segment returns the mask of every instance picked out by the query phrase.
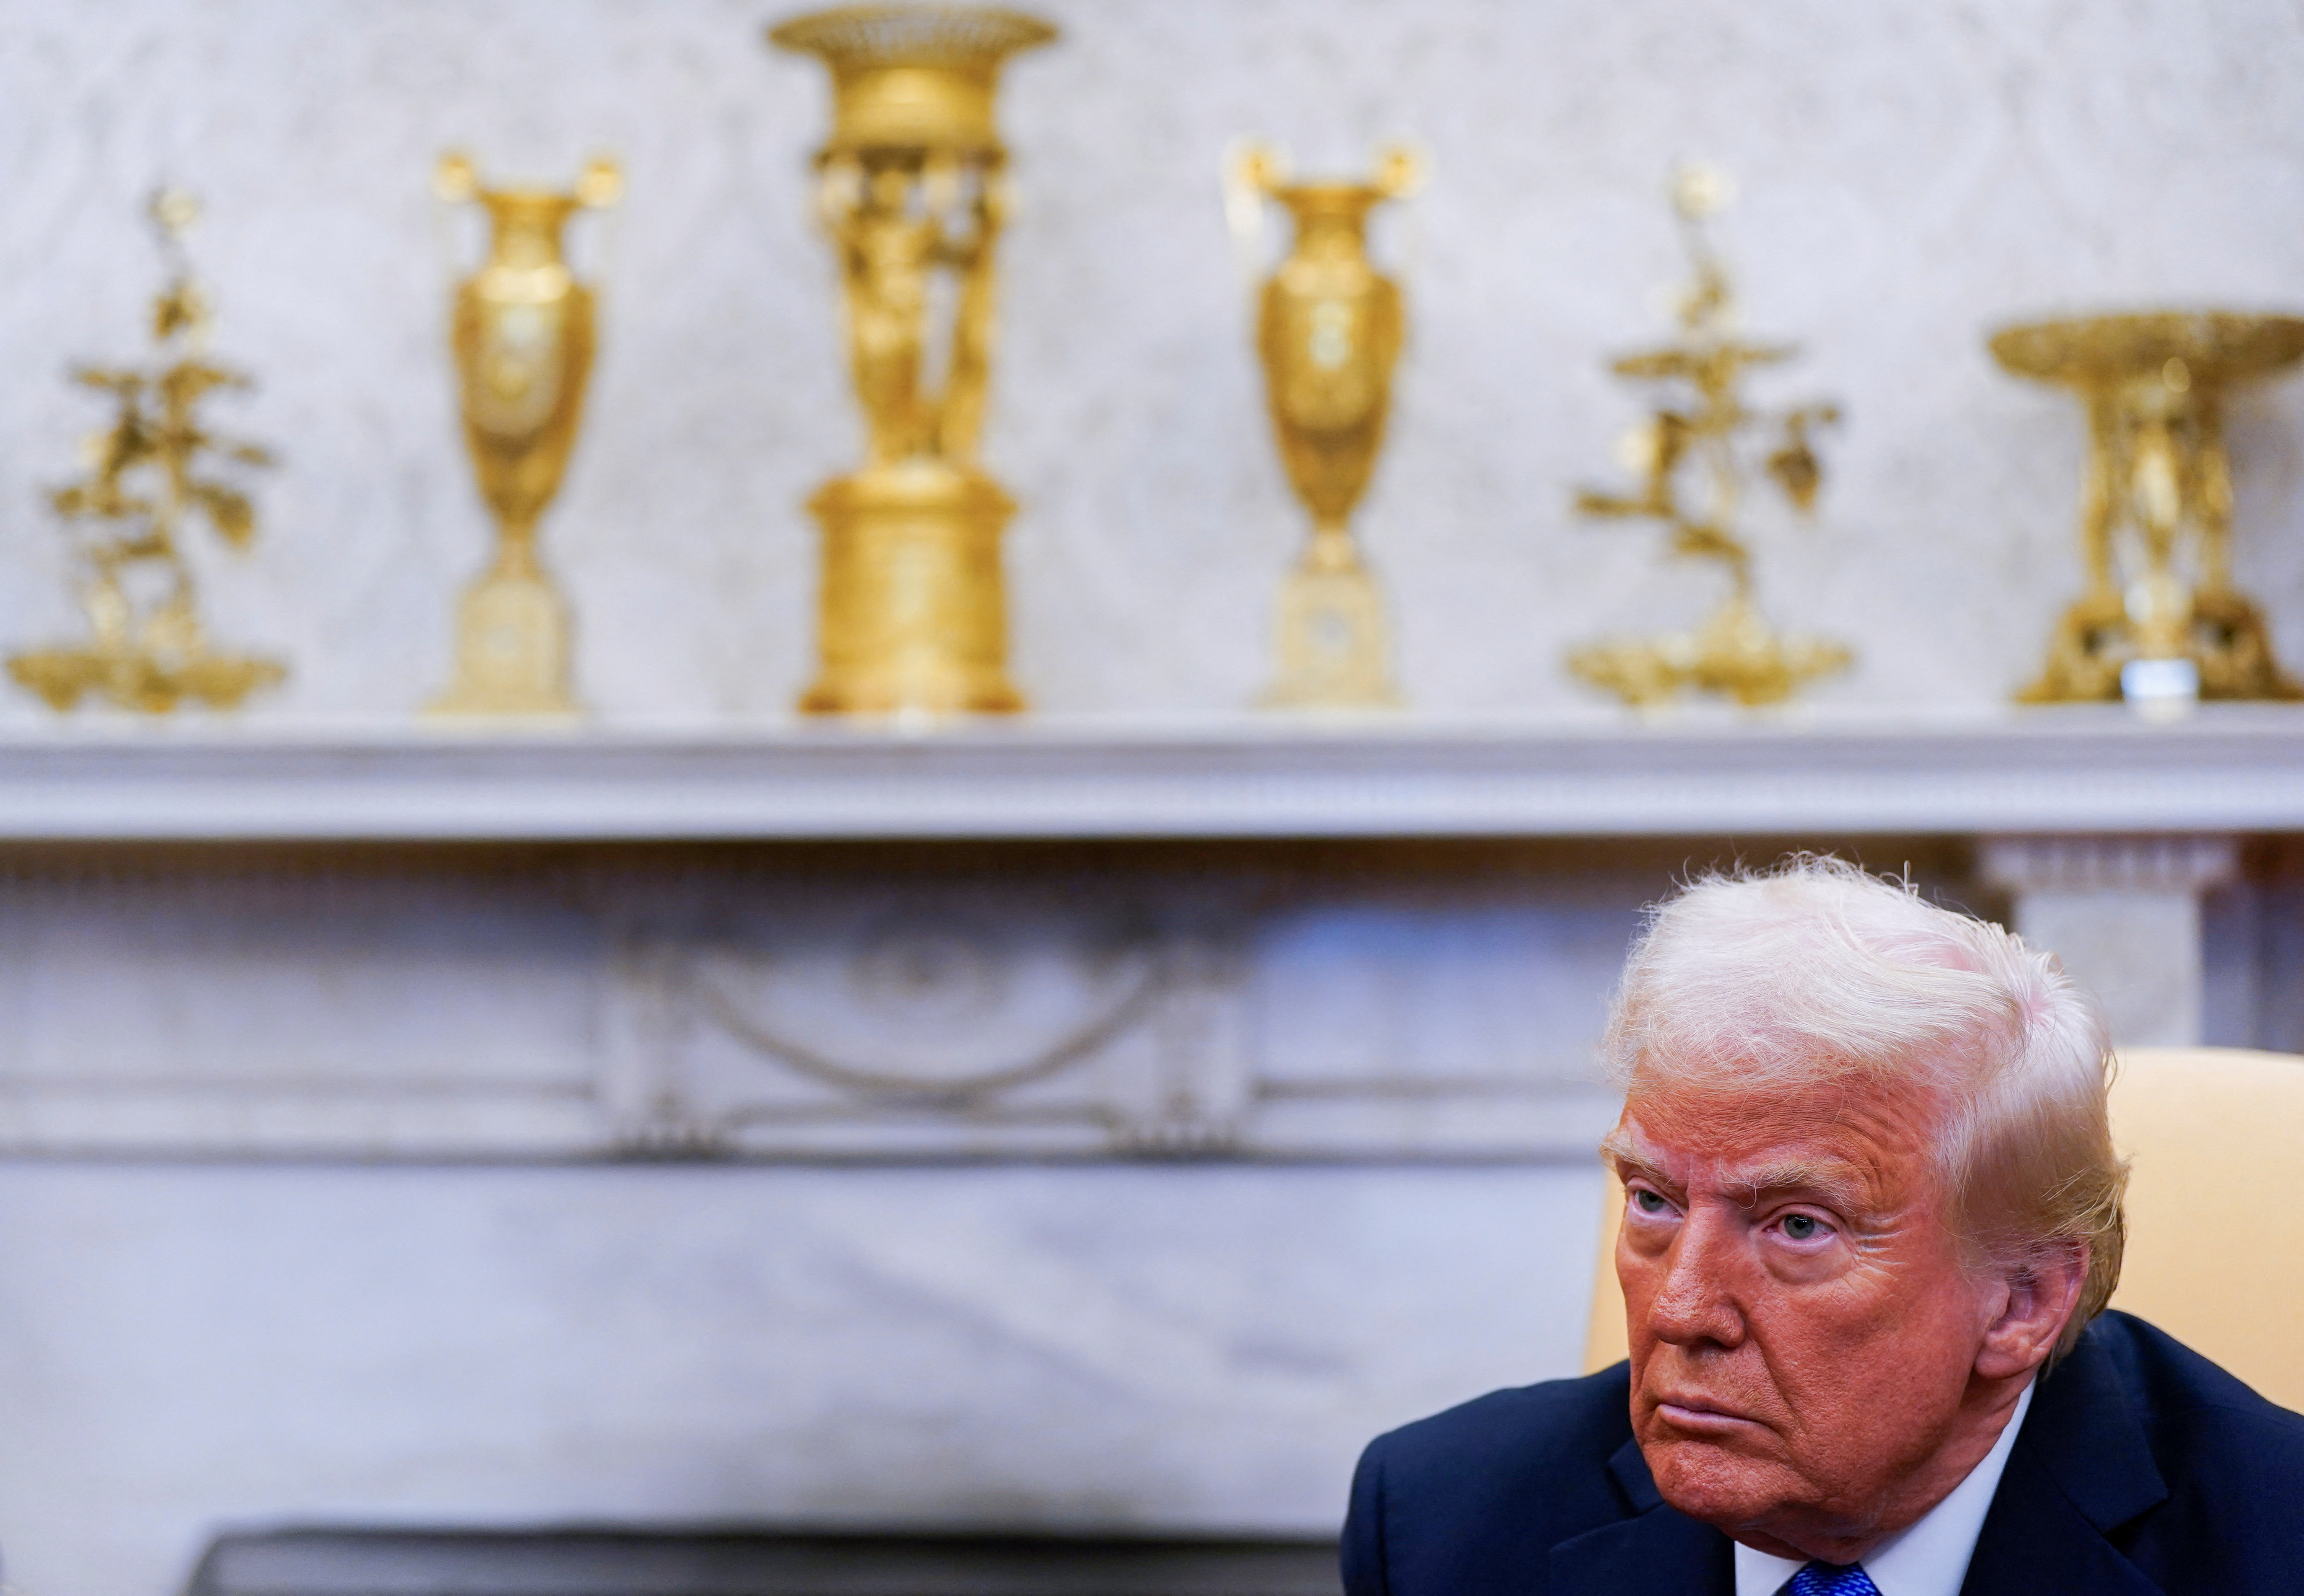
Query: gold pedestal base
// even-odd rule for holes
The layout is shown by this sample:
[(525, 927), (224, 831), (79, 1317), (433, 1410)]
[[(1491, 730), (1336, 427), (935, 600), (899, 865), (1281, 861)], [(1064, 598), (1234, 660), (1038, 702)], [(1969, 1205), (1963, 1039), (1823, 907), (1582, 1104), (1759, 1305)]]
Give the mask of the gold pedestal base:
[(94, 697), (127, 711), (166, 714), (188, 700), (220, 710), (235, 709), (253, 691), (284, 680), (286, 668), (275, 662), (258, 658), (201, 654), (169, 660), (147, 653), (83, 648), (58, 648), (28, 652), (7, 660), (8, 674), (60, 713), (72, 710), (84, 697)]
[(2190, 617), (2181, 650), (2142, 647), (2126, 601), (2117, 593), (2088, 594), (2071, 605), (2059, 620), (2043, 674), (2016, 695), (2022, 703), (2117, 701), (2122, 697), (2122, 666), (2143, 657), (2190, 658), (2198, 671), (2198, 695), (2201, 699), (2291, 701), (2304, 699), (2304, 688), (2280, 670), (2260, 611), (2247, 598), (2228, 590), (2206, 590), (2190, 595)]
[[(2231, 582), (2232, 468), (2221, 430), (2229, 393), (2304, 362), (2304, 317), (2181, 310), (2061, 319), (2003, 329), (1989, 341), (1993, 356), (2011, 373), (2069, 389), (2088, 409), (2089, 459), (2079, 529), (2088, 587), (2059, 619), (2042, 673), (2016, 695), (2026, 704), (2122, 699), (2124, 667), (2169, 665), (2184, 692), (2139, 691), (2135, 706), (2148, 714), (2198, 698), (2298, 700), (2304, 691), (2275, 662), (2261, 613)], [(2145, 682), (2163, 672), (2143, 668)]]
[(1569, 666), (1573, 674), (1641, 709), (1659, 707), (1687, 688), (1725, 695), (1748, 707), (1783, 702), (1808, 681), (1847, 668), (1853, 656), (1844, 646), (1815, 637), (1775, 634), (1747, 600), (1733, 597), (1696, 631), (1669, 634), (1654, 639), (1620, 639), (1586, 646), (1570, 654)]
[(505, 561), (469, 587), (459, 606), (455, 676), (450, 687), (425, 707), (426, 715), (447, 718), (576, 719), (582, 712), (569, 688), (572, 623), (567, 605), (546, 575), (530, 561)]
[(798, 709), (809, 714), (1007, 714), (1026, 706), (1006, 673), (1005, 606), (999, 541), (1016, 503), (982, 473), (922, 458), (865, 469), (827, 483), (808, 503), (823, 533), (818, 678), (799, 700)]
[(1342, 532), (1317, 532), (1304, 561), (1284, 578), (1276, 604), (1275, 629), (1278, 664), (1275, 683), (1258, 701), (1260, 707), (1276, 709), (1354, 710), (1400, 708), (1405, 700), (1391, 679), (1389, 635), (1381, 594), (1373, 577)]

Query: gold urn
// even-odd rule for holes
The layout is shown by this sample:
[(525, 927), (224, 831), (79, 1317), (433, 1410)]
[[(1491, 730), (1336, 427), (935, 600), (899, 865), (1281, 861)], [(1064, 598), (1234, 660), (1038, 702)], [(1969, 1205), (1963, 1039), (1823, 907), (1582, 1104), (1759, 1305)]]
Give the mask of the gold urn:
[(1008, 55), (1055, 39), (1051, 25), (1012, 12), (949, 6), (860, 6), (802, 16), (770, 30), (773, 45), (822, 58), (834, 77), (834, 131), (817, 157), (818, 215), (839, 262), (852, 383), (867, 425), (867, 459), (859, 469), (829, 481), (808, 502), (822, 531), (817, 678), (799, 701), (803, 714), (936, 714), (1017, 712), (1024, 702), (1009, 679), (1001, 536), (1017, 504), (978, 464), (995, 337), (995, 244), (1011, 200), (1005, 156), (994, 119), (998, 72)]
[(579, 209), (612, 205), (622, 191), (621, 173), (608, 160), (593, 161), (570, 192), (534, 188), (484, 189), (469, 157), (451, 154), (438, 166), (435, 188), (448, 202), (481, 204), (492, 226), (488, 257), (456, 290), (450, 329), (466, 441), (481, 494), (497, 526), (493, 564), (464, 594), (458, 613), (455, 671), (451, 686), (428, 706), (428, 714), (453, 717), (573, 717), (580, 708), (571, 688), (572, 622), (567, 604), (538, 554), (537, 524), (560, 487), (579, 429), (596, 342), (596, 295), (570, 270), (563, 241), (566, 224)]
[(2029, 703), (2130, 699), (2140, 709), (2179, 712), (2193, 699), (2300, 699), (2304, 692), (2275, 663), (2261, 612), (2232, 585), (2230, 562), (2231, 469), (2221, 431), (2225, 397), (2232, 389), (2287, 369), (2304, 358), (2304, 317), (2201, 312), (2103, 316), (2009, 327), (1990, 339), (1990, 352), (2009, 372), (2071, 389), (2087, 408), (2090, 450), (2079, 528), (2087, 587), (2058, 621), (2043, 673), (2016, 696)]
[(1394, 367), (1403, 342), (1404, 316), (1401, 288), (1370, 263), (1367, 234), (1369, 214), (1380, 204), (1412, 192), (1421, 182), (1420, 164), (1404, 148), (1386, 151), (1372, 181), (1288, 182), (1278, 153), (1250, 142), (1234, 150), (1225, 176), (1234, 217), (1266, 200), (1286, 210), (1295, 231), (1291, 251), (1260, 286), (1256, 342), (1266, 376), (1267, 407), (1288, 481), (1312, 519), (1311, 539), (1283, 584), (1275, 612), (1276, 676), (1262, 701), (1268, 708), (1392, 708), (1402, 701), (1392, 678), (1389, 638), (1381, 594), (1351, 534), (1350, 518), (1367, 491), (1384, 441)]

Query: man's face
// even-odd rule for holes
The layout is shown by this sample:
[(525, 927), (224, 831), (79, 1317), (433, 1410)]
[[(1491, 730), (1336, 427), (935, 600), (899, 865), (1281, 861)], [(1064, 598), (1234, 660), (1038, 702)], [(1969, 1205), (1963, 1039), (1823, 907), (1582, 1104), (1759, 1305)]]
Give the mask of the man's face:
[[(1644, 1084), (1637, 1077), (1608, 1153), (1628, 1191), (1616, 1262), (1629, 1313), (1632, 1427), (1660, 1491), (1673, 1507), (1764, 1550), (1808, 1557), (1814, 1547), (1866, 1541), (1913, 1520), (1982, 1454), (1964, 1444), (1962, 1403), (1995, 1305), (1962, 1265), (1929, 1153), (1939, 1115), (1919, 1095), (1862, 1085), (1810, 1088), (1766, 1098), (1713, 1087)], [(1961, 1471), (1940, 1482), (1947, 1460)]]

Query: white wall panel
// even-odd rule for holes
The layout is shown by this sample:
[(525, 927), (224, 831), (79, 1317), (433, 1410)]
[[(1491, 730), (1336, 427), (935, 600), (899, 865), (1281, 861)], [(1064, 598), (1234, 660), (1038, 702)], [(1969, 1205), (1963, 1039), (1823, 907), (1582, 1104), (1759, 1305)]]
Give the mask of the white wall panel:
[(0, 1164), (1, 1528), (13, 1583), (30, 1596), (155, 1596), (174, 1587), (217, 1526), (301, 1521), (509, 1524), (597, 1519), (1325, 1530), (1335, 1525), (1357, 1448), (1379, 1430), (1498, 1385), (1573, 1372), (1582, 1321), (1561, 1303), (1588, 1278), (1596, 1169), (1093, 1167), (985, 1169), (97, 1167)]

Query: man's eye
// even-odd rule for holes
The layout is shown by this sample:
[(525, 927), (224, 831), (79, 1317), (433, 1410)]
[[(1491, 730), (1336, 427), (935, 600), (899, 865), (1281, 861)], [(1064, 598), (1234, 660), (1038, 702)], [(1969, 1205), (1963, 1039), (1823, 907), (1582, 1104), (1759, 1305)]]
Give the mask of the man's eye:
[(1642, 1188), (1633, 1190), (1632, 1200), (1635, 1207), (1641, 1214), (1658, 1215), (1667, 1212), (1669, 1203), (1656, 1192)]
[(1796, 1213), (1786, 1216), (1783, 1221), (1783, 1228), (1786, 1236), (1796, 1241), (1804, 1241), (1814, 1238), (1823, 1229), (1820, 1221), (1808, 1215)]

